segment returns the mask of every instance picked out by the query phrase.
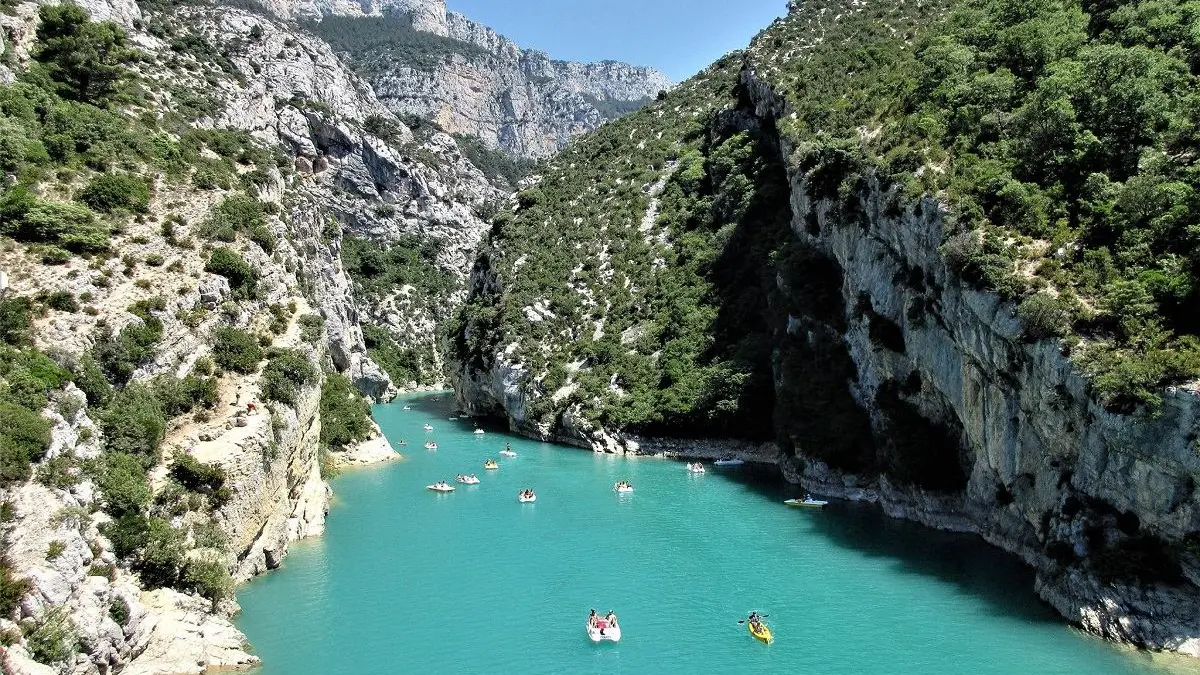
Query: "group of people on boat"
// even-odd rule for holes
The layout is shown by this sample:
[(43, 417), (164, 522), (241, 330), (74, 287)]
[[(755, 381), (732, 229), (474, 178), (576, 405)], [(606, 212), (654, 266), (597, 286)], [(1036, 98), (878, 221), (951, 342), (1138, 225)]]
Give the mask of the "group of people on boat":
[(456, 476), (456, 480), (461, 483), (478, 483), (478, 478), (473, 474), (459, 474)]
[(686, 469), (691, 472), (696, 473), (703, 473), (705, 470), (703, 465), (700, 461), (695, 463), (686, 463)]
[(484, 466), (485, 469), (498, 469), (498, 463), (493, 459), (489, 459), (485, 461)]
[(605, 630), (611, 627), (618, 627), (617, 617), (611, 609), (602, 619), (597, 613), (595, 609), (591, 609), (588, 619), (588, 625), (589, 629), (594, 628), (598, 628), (601, 635), (605, 635)]
[(430, 487), (435, 490), (443, 490), (452, 489), (451, 485), (445, 481), (437, 481)]
[(535, 497), (535, 493), (532, 489), (526, 488), (519, 493), (519, 497), (525, 499), (531, 499)]
[(633, 488), (629, 482), (625, 481), (619, 481), (614, 484), (614, 490), (619, 491), (631, 491)]

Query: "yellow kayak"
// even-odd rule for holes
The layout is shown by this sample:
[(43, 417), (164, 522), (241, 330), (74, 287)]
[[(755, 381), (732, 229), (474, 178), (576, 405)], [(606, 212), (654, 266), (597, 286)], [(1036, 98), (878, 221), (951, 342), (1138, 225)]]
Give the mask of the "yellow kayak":
[(767, 644), (771, 643), (773, 638), (770, 629), (765, 624), (760, 622), (758, 631), (757, 632), (753, 624), (747, 622), (748, 630), (753, 637)]

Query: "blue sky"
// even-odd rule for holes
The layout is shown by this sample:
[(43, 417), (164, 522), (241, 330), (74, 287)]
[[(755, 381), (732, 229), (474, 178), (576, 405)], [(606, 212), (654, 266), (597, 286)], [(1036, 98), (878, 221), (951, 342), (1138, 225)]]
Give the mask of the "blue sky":
[(756, 33), (787, 11), (783, 0), (448, 0), (449, 7), (508, 36), (523, 47), (543, 50), (556, 59), (583, 61), (610, 59), (657, 67), (677, 83), (697, 72), (728, 51), (744, 47)]

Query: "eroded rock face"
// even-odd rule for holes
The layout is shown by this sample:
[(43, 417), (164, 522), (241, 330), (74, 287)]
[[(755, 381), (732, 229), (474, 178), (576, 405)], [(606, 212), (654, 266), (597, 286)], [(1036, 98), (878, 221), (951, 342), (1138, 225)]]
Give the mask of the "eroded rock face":
[(436, 120), (446, 131), (479, 137), (487, 146), (530, 158), (546, 157), (564, 146), (574, 136), (594, 129), (635, 102), (652, 98), (673, 84), (658, 70), (609, 61), (589, 64), (556, 61), (540, 51), (520, 49), (513, 41), (457, 13), (448, 11), (443, 0), (367, 0), (360, 3), (341, 0), (273, 0), (266, 5), (280, 17), (365, 16), (400, 15), (410, 17), (414, 29), (462, 42), (461, 52), (442, 58), (432, 67), (393, 62), (364, 70), (382, 103), (394, 111)]

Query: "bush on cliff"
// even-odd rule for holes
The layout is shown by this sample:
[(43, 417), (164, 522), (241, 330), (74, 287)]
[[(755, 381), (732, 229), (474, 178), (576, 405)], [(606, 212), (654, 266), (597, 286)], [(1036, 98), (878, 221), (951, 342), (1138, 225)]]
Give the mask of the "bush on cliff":
[(260, 386), (262, 395), (265, 399), (293, 405), (297, 402), (300, 389), (316, 380), (317, 371), (304, 355), (294, 350), (272, 350), (268, 362), (263, 371)]
[(347, 377), (337, 373), (327, 373), (321, 391), (320, 407), (321, 417), (321, 428), (320, 441), (324, 447), (334, 450), (343, 450), (356, 441), (364, 440), (371, 431), (370, 409), (367, 403)]
[(231, 249), (224, 247), (218, 247), (213, 250), (205, 266), (205, 271), (226, 277), (229, 281), (233, 297), (238, 299), (247, 300), (256, 298), (257, 274), (241, 255)]
[(257, 372), (263, 353), (256, 337), (250, 333), (229, 326), (222, 326), (215, 329), (212, 336), (213, 348), (213, 357), (217, 364), (223, 369), (237, 373), (246, 374)]

